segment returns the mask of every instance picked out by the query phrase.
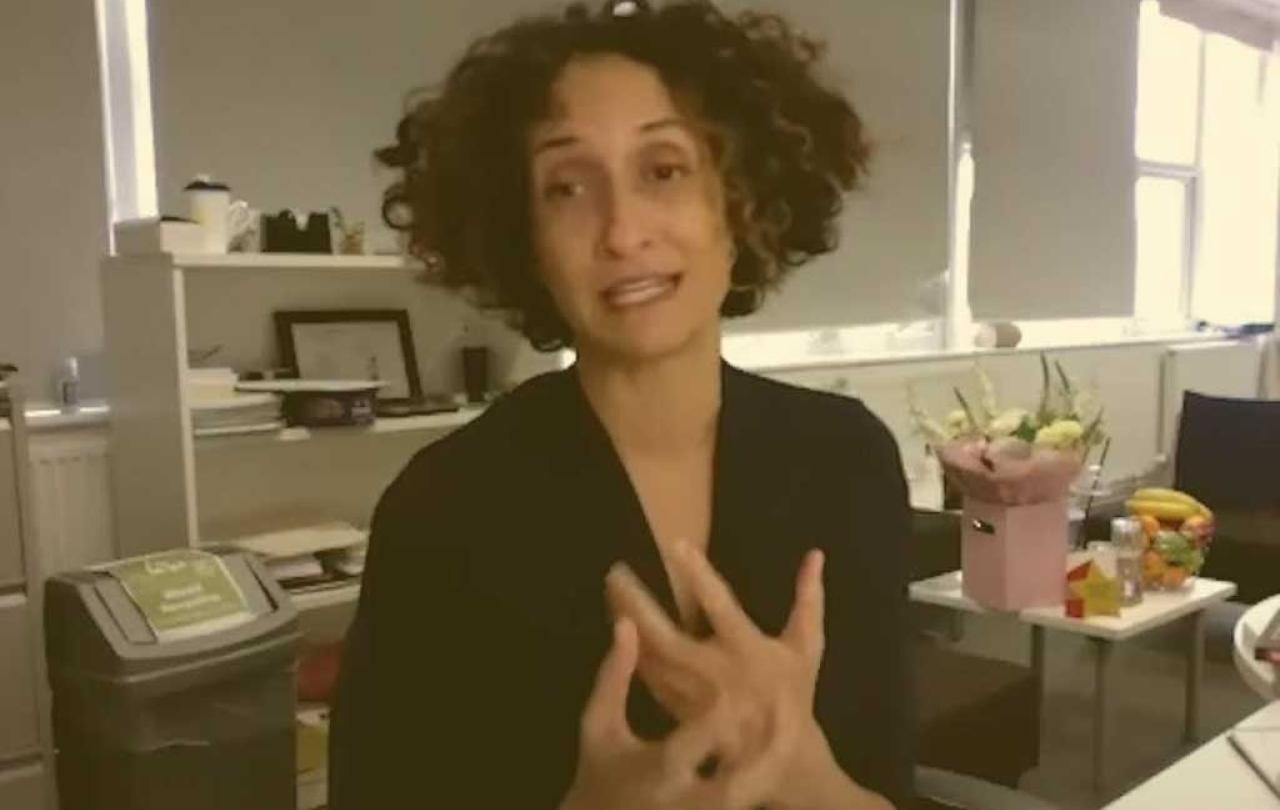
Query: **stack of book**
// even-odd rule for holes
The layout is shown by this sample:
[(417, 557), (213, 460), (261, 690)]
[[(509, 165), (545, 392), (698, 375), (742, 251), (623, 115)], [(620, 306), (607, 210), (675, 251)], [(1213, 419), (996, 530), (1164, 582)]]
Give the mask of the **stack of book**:
[(284, 426), (281, 397), (271, 393), (242, 393), (235, 390), (237, 380), (235, 372), (229, 368), (189, 369), (186, 378), (186, 390), (194, 434), (201, 437), (230, 435), (279, 430)]
[(287, 590), (295, 593), (329, 588), (348, 584), (363, 573), (367, 533), (345, 522), (331, 522), (242, 537), (230, 541), (231, 545), (256, 554), (263, 562), (269, 573)]

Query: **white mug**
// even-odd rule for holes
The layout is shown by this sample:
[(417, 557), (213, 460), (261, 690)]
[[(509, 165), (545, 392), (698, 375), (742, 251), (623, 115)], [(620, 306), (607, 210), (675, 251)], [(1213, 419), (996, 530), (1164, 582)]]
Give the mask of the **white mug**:
[(254, 212), (245, 201), (232, 200), (230, 189), (226, 184), (215, 181), (208, 175), (198, 175), (184, 188), (188, 209), (188, 216), (201, 227), (203, 252), (221, 254), (226, 252), (233, 237), (237, 237), (253, 227)]

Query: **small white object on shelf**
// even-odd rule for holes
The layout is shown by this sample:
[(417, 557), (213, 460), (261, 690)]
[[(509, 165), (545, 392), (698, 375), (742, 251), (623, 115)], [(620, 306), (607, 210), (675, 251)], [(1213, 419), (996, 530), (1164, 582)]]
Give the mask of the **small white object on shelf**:
[(199, 223), (187, 221), (164, 221), (156, 217), (126, 220), (113, 224), (115, 252), (120, 255), (144, 255), (166, 253), (188, 253), (202, 250), (204, 235)]

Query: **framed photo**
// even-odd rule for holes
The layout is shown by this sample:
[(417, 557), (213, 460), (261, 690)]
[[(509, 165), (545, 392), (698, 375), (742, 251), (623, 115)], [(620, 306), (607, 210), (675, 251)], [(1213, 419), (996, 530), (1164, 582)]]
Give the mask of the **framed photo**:
[(297, 370), (299, 378), (326, 380), (376, 380), (388, 383), (378, 393), (379, 402), (406, 402), (420, 400), (423, 396), (407, 310), (311, 310), (307, 311), (278, 311), (273, 314), (283, 365)]

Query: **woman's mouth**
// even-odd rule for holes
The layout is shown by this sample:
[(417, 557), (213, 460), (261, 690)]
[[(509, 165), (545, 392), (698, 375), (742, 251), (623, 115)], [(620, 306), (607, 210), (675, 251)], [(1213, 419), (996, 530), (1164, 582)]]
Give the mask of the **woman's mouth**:
[(679, 285), (680, 275), (648, 275), (625, 279), (608, 287), (601, 295), (607, 303), (616, 308), (624, 308), (644, 305), (668, 296)]

